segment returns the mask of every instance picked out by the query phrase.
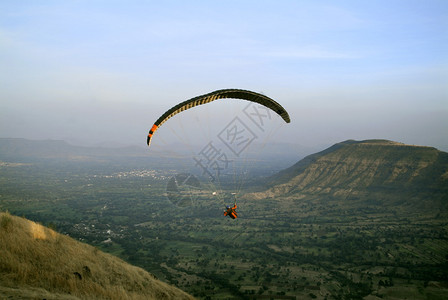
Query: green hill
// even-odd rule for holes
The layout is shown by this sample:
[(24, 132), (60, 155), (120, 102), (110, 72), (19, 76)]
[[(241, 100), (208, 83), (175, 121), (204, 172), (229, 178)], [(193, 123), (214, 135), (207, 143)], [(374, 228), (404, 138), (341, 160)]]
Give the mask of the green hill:
[(103, 253), (96, 248), (76, 241), (69, 237), (58, 233), (37, 223), (5, 213), (0, 213), (0, 299), (27, 299), (194, 299), (192, 297), (180, 290), (158, 280), (152, 275), (140, 268), (130, 265), (111, 255)]

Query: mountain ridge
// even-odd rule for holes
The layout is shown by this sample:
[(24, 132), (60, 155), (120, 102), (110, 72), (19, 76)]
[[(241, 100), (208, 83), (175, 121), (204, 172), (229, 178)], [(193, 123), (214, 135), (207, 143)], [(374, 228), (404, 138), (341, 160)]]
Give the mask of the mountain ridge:
[(133, 146), (115, 148), (75, 146), (62, 140), (31, 140), (20, 138), (0, 138), (0, 159), (7, 160), (11, 160), (42, 159), (58, 159), (81, 160), (90, 160), (99, 157), (114, 157), (121, 156), (125, 153), (129, 156), (143, 156), (147, 153), (143, 147)]
[[(306, 195), (311, 195), (337, 199), (375, 197), (388, 199), (407, 196), (420, 199), (431, 199), (432, 204), (436, 204), (437, 208), (445, 208), (448, 197), (448, 153), (440, 151), (432, 147), (408, 145), (386, 140), (370, 140), (360, 141), (348, 140), (334, 145), (320, 152), (308, 156), (286, 169), (269, 178), (267, 184), (267, 189), (261, 192), (250, 193), (246, 196), (254, 197), (259, 199), (264, 198), (291, 197), (300, 198)], [(423, 203), (412, 203), (421, 207)], [(378, 200), (387, 204), (387, 200)]]
[[(0, 138), (0, 161), (15, 162), (29, 162), (59, 160), (79, 162), (80, 161), (106, 161), (114, 160), (118, 158), (174, 158), (172, 159), (190, 157), (202, 148), (200, 145), (188, 145), (188, 147), (181, 143), (173, 144), (151, 145), (156, 146), (149, 151), (147, 146), (127, 146), (117, 147), (85, 146), (73, 145), (63, 140), (32, 140), (21, 138)], [(271, 160), (280, 158), (289, 160), (291, 162), (295, 161), (298, 156), (303, 157), (316, 149), (313, 147), (307, 147), (302, 145), (282, 143), (275, 143), (273, 144), (253, 145), (254, 155), (264, 154), (265, 158)], [(259, 151), (261, 147), (264, 151)]]

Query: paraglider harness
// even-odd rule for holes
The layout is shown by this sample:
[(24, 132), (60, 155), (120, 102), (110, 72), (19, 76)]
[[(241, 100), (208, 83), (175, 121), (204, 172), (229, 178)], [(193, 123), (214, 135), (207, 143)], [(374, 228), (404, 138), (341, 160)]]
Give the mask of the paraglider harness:
[(227, 210), (224, 212), (224, 216), (228, 216), (233, 219), (236, 219), (238, 216), (235, 210), (236, 210), (237, 206), (235, 201), (233, 207), (227, 206), (226, 205)]

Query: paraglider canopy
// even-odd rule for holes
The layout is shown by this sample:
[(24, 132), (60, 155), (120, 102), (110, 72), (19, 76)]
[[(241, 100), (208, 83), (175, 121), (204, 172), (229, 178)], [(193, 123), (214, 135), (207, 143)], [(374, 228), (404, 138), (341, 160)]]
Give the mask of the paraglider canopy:
[(220, 99), (241, 99), (257, 103), (269, 108), (278, 114), (286, 123), (290, 123), (290, 119), (286, 110), (278, 103), (272, 99), (264, 95), (252, 91), (236, 89), (222, 89), (204, 95), (198, 96), (180, 103), (171, 108), (158, 118), (150, 130), (147, 137), (147, 145), (149, 146), (151, 142), (151, 139), (155, 131), (165, 122), (170, 118), (179, 113), (193, 107), (211, 102)]

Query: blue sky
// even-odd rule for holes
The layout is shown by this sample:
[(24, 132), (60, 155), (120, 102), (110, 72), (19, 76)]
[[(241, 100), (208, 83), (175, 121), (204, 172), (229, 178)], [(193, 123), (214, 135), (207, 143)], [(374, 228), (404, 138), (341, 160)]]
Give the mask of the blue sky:
[(139, 145), (145, 143), (145, 135), (158, 116), (178, 102), (221, 88), (242, 88), (264, 93), (278, 101), (289, 111), (292, 122), (277, 131), (275, 140), (310, 146), (325, 146), (348, 139), (383, 138), (405, 143), (433, 146), (448, 152), (448, 1), (438, 1), (213, 1), (3, 1), (0, 5), (0, 137), (19, 137), (35, 139), (63, 139), (76, 144), (92, 144)]

